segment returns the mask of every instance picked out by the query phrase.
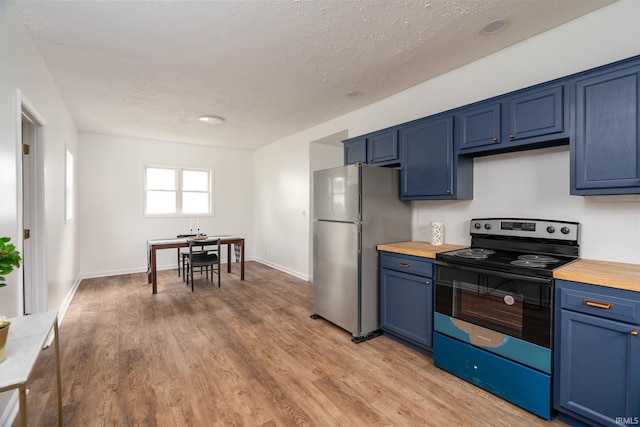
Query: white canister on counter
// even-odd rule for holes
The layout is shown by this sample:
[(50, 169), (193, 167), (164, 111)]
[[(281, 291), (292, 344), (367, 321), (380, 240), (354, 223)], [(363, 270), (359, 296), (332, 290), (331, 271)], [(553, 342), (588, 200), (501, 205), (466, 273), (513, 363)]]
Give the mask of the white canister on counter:
[(442, 245), (444, 242), (444, 224), (439, 222), (432, 222), (431, 225), (431, 244), (434, 245)]

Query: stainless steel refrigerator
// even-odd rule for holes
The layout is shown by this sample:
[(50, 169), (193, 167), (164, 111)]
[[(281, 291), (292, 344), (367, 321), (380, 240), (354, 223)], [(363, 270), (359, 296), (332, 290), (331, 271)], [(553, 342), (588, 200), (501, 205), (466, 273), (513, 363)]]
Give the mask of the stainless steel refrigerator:
[(411, 240), (411, 210), (409, 202), (399, 201), (400, 178), (398, 169), (361, 165), (350, 165), (314, 172), (313, 208), (314, 212), (313, 233), (313, 317), (321, 317), (350, 332), (354, 342), (360, 342), (378, 334), (379, 328), (379, 273), (377, 244)]

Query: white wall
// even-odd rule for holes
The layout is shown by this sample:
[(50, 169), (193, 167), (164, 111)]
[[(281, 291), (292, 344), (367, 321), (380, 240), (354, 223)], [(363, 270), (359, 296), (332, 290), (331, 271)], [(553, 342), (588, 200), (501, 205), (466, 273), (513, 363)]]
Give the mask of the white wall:
[[(640, 26), (636, 25), (640, 12), (640, 1), (623, 0), (569, 23), (366, 107), (283, 139), (254, 153), (256, 240), (257, 255), (278, 252), (276, 246), (283, 244), (275, 236), (285, 236), (286, 247), (290, 252), (308, 250), (308, 233), (285, 232), (287, 223), (297, 220), (298, 205), (293, 208), (274, 202), (291, 196), (286, 187), (264, 184), (277, 179), (269, 176), (277, 170), (294, 179), (305, 179), (301, 164), (307, 161), (310, 149), (309, 142), (348, 128), (351, 137), (408, 121), (640, 54)], [(414, 202), (414, 240), (429, 240), (427, 228), (430, 221), (435, 220), (445, 223), (447, 243), (468, 244), (468, 220), (474, 217), (527, 215), (579, 221), (583, 225), (581, 253), (582, 257), (636, 263), (640, 262), (639, 224), (640, 199), (635, 196), (609, 196), (591, 197), (569, 196), (569, 166), (568, 147), (479, 158), (475, 160), (474, 200), (470, 201), (428, 201)], [(310, 268), (282, 254), (277, 263), (307, 276)], [(296, 194), (298, 204), (309, 203), (309, 195)], [(534, 197), (522, 196), (521, 190), (534, 187)], [(264, 231), (270, 226), (275, 228), (273, 232)]]
[[(248, 151), (224, 149), (199, 145), (82, 133), (80, 145), (81, 162), (78, 168), (79, 230), (79, 267), (82, 278), (145, 271), (147, 263), (145, 242), (150, 239), (174, 237), (179, 234), (188, 232), (191, 217), (195, 228), (196, 216), (155, 218), (143, 217), (143, 165), (213, 168), (214, 215), (198, 218), (200, 231), (209, 235), (229, 234), (246, 238), (246, 259), (253, 258), (253, 206), (252, 153)], [(158, 268), (176, 268), (175, 250), (158, 251)], [(223, 262), (227, 259), (223, 253)]]
[[(53, 81), (42, 57), (23, 27), (20, 19), (9, 2), (0, 1), (0, 225), (0, 235), (9, 237), (21, 247), (21, 202), (19, 189), (21, 184), (19, 160), (20, 108), (17, 94), (19, 90), (45, 122), (44, 133), (45, 202), (46, 276), (46, 284), (48, 298), (46, 306), (51, 310), (59, 310), (76, 283), (75, 248), (75, 223), (64, 224), (65, 147), (77, 154), (78, 135), (74, 122), (62, 97)], [(15, 271), (7, 277), (7, 286), (0, 289), (0, 311), (8, 316), (15, 316), (21, 313), (21, 271)], [(0, 426), (9, 420), (11, 408), (8, 404), (11, 393), (0, 394)]]
[(256, 260), (301, 278), (306, 278), (308, 273), (309, 211), (309, 140), (294, 144), (284, 140), (262, 148), (259, 155), (254, 155), (253, 169), (254, 173), (254, 217), (255, 243), (254, 250)]
[(559, 147), (499, 155), (474, 159), (474, 199), (470, 201), (433, 202), (423, 201), (414, 203), (414, 239), (428, 241), (430, 221), (444, 222), (445, 226), (445, 243), (469, 244), (469, 219), (476, 217), (493, 217), (508, 216), (565, 220), (581, 222), (581, 257), (585, 258), (632, 263), (640, 263), (640, 196), (631, 195), (615, 196), (593, 196), (585, 197), (569, 195), (569, 147)]
[[(20, 109), (17, 94), (19, 89), (21, 94), (44, 120), (45, 215), (48, 299), (47, 308), (58, 310), (75, 281), (75, 223), (65, 224), (64, 216), (65, 184), (65, 158), (66, 148), (77, 154), (78, 134), (73, 119), (39, 52), (27, 34), (13, 8), (5, 2), (0, 2), (0, 56), (2, 58), (0, 80), (0, 187), (0, 234), (9, 236), (17, 243), (21, 243), (19, 231), (22, 227), (19, 186), (21, 182), (19, 162)], [(10, 316), (17, 315), (20, 310), (17, 304), (19, 290), (21, 286), (20, 273), (15, 272), (6, 278), (9, 286), (0, 289), (0, 311)]]

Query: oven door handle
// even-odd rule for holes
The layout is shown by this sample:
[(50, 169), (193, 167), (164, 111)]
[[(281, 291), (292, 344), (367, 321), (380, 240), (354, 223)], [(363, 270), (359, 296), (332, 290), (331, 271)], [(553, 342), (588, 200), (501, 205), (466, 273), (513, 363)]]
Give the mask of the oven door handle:
[(508, 279), (524, 280), (541, 284), (551, 286), (552, 282), (552, 278), (544, 278), (532, 276), (521, 275), (505, 272), (493, 270), (476, 268), (458, 265), (459, 264), (452, 264), (439, 260), (437, 260), (434, 262), (436, 266), (449, 267), (449, 268), (467, 271), (482, 274), (486, 274)]

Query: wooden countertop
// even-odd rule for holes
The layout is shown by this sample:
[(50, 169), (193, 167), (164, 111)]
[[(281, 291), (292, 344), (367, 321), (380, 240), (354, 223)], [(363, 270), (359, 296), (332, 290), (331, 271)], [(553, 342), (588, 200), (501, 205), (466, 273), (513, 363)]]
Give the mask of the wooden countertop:
[[(640, 265), (585, 259), (581, 259), (553, 271), (553, 278), (622, 289), (640, 292)], [(469, 247), (462, 245), (445, 244), (437, 246), (424, 241), (411, 241), (397, 243), (376, 245), (378, 250), (435, 259), (436, 253)]]
[(581, 259), (574, 262), (554, 270), (553, 275), (554, 278), (610, 287), (635, 291), (640, 292), (640, 265), (614, 262)]
[(435, 258), (436, 253), (441, 252), (458, 249), (462, 249), (469, 246), (448, 244), (438, 245), (433, 245), (428, 242), (418, 241), (410, 241), (408, 242), (404, 242), (388, 244), (381, 244), (376, 246), (378, 250), (422, 257), (431, 258)]

